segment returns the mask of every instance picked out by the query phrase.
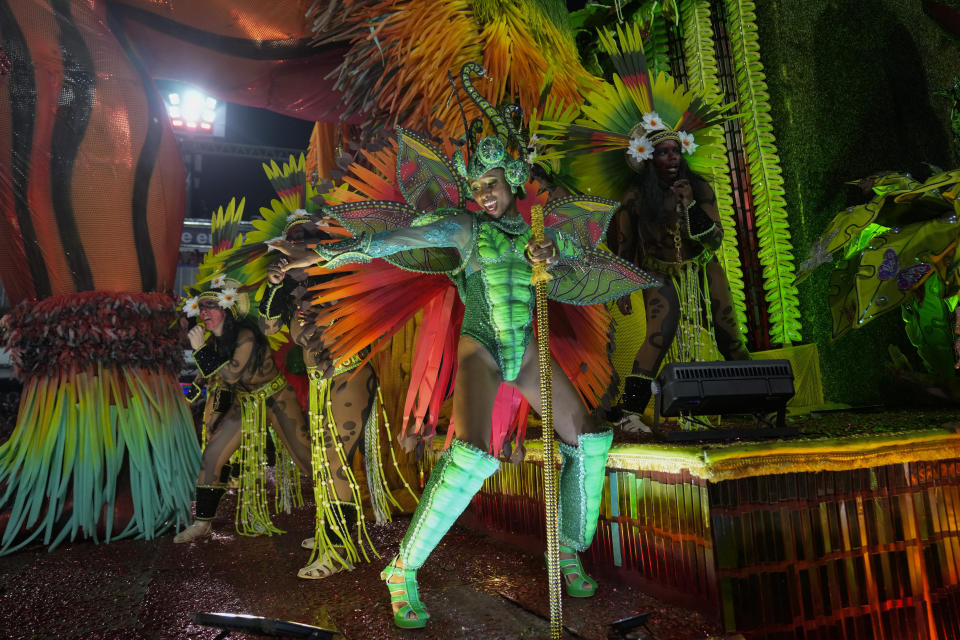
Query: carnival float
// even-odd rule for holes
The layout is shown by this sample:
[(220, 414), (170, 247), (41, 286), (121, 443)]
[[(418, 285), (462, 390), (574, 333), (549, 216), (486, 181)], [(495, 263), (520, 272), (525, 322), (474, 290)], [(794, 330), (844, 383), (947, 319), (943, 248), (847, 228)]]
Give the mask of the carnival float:
[[(454, 418), (459, 336), (483, 325), (493, 337), (483, 345), (496, 362), (490, 432), (463, 520), (470, 530), (537, 558), (498, 580), (538, 584), (515, 604), (541, 619), (535, 635), (608, 638), (625, 615), (638, 625), (647, 620), (630, 600), (610, 600), (590, 611), (561, 596), (601, 588), (665, 602), (654, 637), (955, 638), (960, 628), (960, 12), (952, 2), (755, 3), (748, 0), (309, 0), (263, 3), (13, 0), (0, 5), (0, 282), (10, 306), (0, 322), (4, 346), (21, 388), (12, 429), (0, 446), (0, 572), (6, 585), (35, 579), (26, 557), (141, 544), (153, 554), (184, 554), (216, 580), (202, 555), (184, 547), (282, 544), (280, 522), (313, 501), (303, 579), (280, 587), (300, 595), (270, 600), (195, 597), (196, 604), (245, 606), (249, 612), (336, 627), (344, 637), (392, 637), (386, 591), (377, 572), (399, 542), (410, 517), (417, 530), (435, 500), (431, 478), (447, 473), (463, 435)], [(188, 190), (181, 151), (193, 136), (178, 126), (156, 82), (201, 85), (210, 97), (313, 123), (302, 154), (263, 165), (273, 196), (213, 208), (212, 240), (188, 290), (178, 289), (178, 259)], [(251, 326), (283, 318), (264, 342), (275, 389), (239, 391), (244, 440), (238, 438), (236, 518), (167, 545), (199, 517), (206, 427), (229, 414), (217, 404), (232, 357), (222, 348), (211, 370), (188, 344), (203, 298)], [(678, 225), (663, 232), (666, 260), (655, 241), (636, 254), (623, 251), (620, 231), (643, 165), (655, 166), (654, 151), (667, 141), (706, 187), (693, 186), (691, 199), (671, 187)], [(590, 474), (579, 446), (552, 429), (569, 415), (552, 415), (567, 381), (577, 401), (603, 424), (614, 424), (596, 498), (570, 498), (569, 472), (578, 463), (582, 484)], [(311, 430), (313, 474), (296, 470), (266, 407), (286, 384), (299, 395), (301, 419)], [(516, 201), (516, 227), (475, 225), (469, 251), (455, 223), (486, 215), (470, 186), (491, 170), (501, 170)], [(389, 562), (384, 578), (399, 626), (425, 626), (428, 615), (418, 599), (416, 568)], [(333, 417), (335, 388), (324, 380), (371, 370), (370, 409), (347, 439), (346, 420)], [(501, 616), (474, 625), (457, 621), (461, 599), (432, 607), (430, 637), (510, 637)], [(728, 405), (702, 383), (699, 396), (672, 414), (667, 401), (671, 371), (728, 380)], [(14, 637), (75, 636), (48, 614), (19, 625), (0, 613), (0, 629)], [(142, 622), (77, 628), (95, 634), (135, 630), (144, 637), (184, 637), (194, 623), (165, 613), (174, 636)], [(313, 264), (270, 278), (285, 241), (317, 253)], [(532, 399), (519, 381), (526, 346), (539, 358), (543, 394)], [(742, 390), (776, 370), (790, 381), (790, 393), (762, 397)], [(634, 365), (652, 335), (667, 336), (650, 371)], [(664, 330), (650, 304), (661, 304), (654, 291), (675, 291)], [(570, 544), (569, 513), (582, 506), (588, 530)], [(534, 241), (550, 240), (555, 253), (537, 270)], [(349, 592), (376, 591), (376, 620)], [(686, 628), (670, 607), (693, 610), (705, 624)], [(417, 235), (419, 244), (383, 248), (384, 238)], [(724, 360), (739, 344), (749, 360)], [(275, 295), (290, 296), (289, 308), (272, 307)], [(438, 551), (446, 573), (459, 562)]]

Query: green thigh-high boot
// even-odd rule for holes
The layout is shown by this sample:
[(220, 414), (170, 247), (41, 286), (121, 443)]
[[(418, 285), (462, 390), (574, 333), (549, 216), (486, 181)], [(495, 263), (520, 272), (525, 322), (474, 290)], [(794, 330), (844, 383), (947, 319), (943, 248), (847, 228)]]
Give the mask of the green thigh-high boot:
[[(470, 502), (485, 480), (499, 468), (499, 461), (490, 455), (462, 441), (454, 440), (449, 448), (442, 453), (428, 480), (401, 545), (399, 555), (382, 571), (381, 578), (387, 581), (392, 603), (406, 603), (394, 613), (395, 624), (402, 628), (424, 628), (429, 616), (418, 595), (416, 573), (439, 542)], [(396, 567), (398, 558), (403, 568)]]
[(607, 457), (612, 441), (612, 430), (599, 433), (581, 434), (578, 438), (578, 446), (574, 447), (562, 442), (559, 445), (562, 461), (559, 484), (559, 538), (561, 554), (573, 554), (568, 558), (561, 558), (560, 563), (568, 595), (575, 597), (590, 597), (596, 592), (597, 583), (584, 572), (577, 553), (586, 550), (593, 540), (600, 511), (605, 476)]

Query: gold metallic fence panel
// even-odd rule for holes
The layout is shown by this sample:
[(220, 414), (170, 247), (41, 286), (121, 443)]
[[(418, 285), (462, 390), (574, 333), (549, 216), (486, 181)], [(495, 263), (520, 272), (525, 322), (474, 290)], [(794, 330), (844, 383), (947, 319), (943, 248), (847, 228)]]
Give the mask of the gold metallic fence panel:
[(960, 485), (960, 462), (956, 460), (913, 462), (837, 472), (804, 473), (763, 476), (716, 483), (710, 487), (711, 519), (714, 525), (718, 578), (726, 627), (731, 630), (751, 631), (751, 637), (793, 637), (802, 632), (819, 637), (858, 638), (955, 638), (960, 628), (960, 613), (958, 489)]
[[(750, 474), (728, 472), (736, 465), (736, 452), (656, 451), (648, 445), (640, 453), (621, 446), (612, 452), (597, 537), (583, 558), (589, 569), (649, 587), (660, 597), (692, 605), (719, 616), (728, 630), (756, 639), (960, 639), (960, 458), (956, 454), (956, 436), (943, 434), (938, 444), (928, 434), (898, 443), (900, 461), (891, 463), (889, 437), (880, 443), (830, 441), (800, 464), (797, 443), (768, 443), (764, 456), (771, 464), (762, 465), (756, 448), (744, 447)], [(535, 443), (528, 443), (530, 455), (519, 465), (503, 464), (472, 503), (475, 516), (488, 527), (518, 535), (543, 538), (542, 462)], [(667, 472), (669, 458), (693, 463), (706, 479), (681, 467)], [(655, 461), (656, 470), (623, 467), (633, 459)], [(939, 444), (945, 460), (930, 459), (933, 445)], [(857, 445), (864, 447), (858, 467)]]

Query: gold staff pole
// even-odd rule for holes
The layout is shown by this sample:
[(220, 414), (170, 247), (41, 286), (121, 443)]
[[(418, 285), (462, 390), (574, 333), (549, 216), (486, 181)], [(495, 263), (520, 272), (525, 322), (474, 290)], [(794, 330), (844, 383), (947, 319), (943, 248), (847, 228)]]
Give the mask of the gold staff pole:
[[(562, 631), (562, 615), (559, 560), (557, 486), (554, 450), (554, 436), (552, 406), (552, 372), (549, 342), (548, 307), (546, 283), (553, 278), (548, 272), (545, 263), (534, 263), (531, 281), (535, 286), (536, 304), (536, 321), (540, 384), (543, 460), (544, 465), (543, 478), (545, 512), (549, 601), (550, 607), (550, 640), (560, 640)], [(533, 238), (537, 243), (544, 240), (543, 208), (539, 205), (532, 207), (531, 217)]]

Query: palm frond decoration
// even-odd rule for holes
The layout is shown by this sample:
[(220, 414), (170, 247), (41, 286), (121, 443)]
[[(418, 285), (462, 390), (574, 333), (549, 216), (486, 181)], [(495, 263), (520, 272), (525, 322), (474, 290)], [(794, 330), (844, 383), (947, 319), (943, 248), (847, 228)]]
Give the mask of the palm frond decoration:
[(542, 131), (541, 122), (553, 123), (557, 126), (569, 126), (576, 120), (580, 113), (580, 105), (569, 105), (551, 93), (549, 79), (547, 78), (541, 90), (541, 99), (537, 108), (529, 112), (529, 131), (531, 135), (529, 143), (533, 150), (531, 160), (541, 164), (549, 169), (551, 173), (556, 174), (561, 171), (563, 156), (554, 154), (552, 158), (544, 161), (539, 157), (546, 151), (538, 132)]
[[(727, 276), (730, 287), (737, 324), (741, 336), (745, 336), (747, 325), (745, 288), (734, 217), (734, 207), (725, 140), (721, 137), (712, 151), (717, 162), (702, 175), (713, 185), (724, 234), (722, 247), (717, 253), (717, 257)], [(705, 94), (719, 94), (718, 68), (715, 52), (709, 0), (690, 0), (682, 6), (681, 13), (684, 56), (689, 88)]]
[(754, 3), (750, 0), (725, 0), (727, 19), (741, 117), (744, 151), (748, 167), (760, 249), (759, 253), (769, 320), (771, 341), (775, 344), (789, 345), (801, 340), (799, 304), (782, 176), (769, 109), (769, 97), (760, 56)]
[(553, 1), (529, 0), (516, 1), (485, 0), (472, 2), (475, 19), (483, 26), (480, 37), (484, 44), (483, 63), (494, 89), (492, 104), (497, 104), (511, 96), (517, 96), (519, 104), (527, 111), (531, 110), (538, 97), (539, 81), (549, 74), (553, 75), (553, 90), (569, 102), (578, 102), (583, 91), (595, 85), (595, 79), (581, 67), (575, 42), (566, 22), (566, 11), (562, 4)]
[(659, 18), (676, 24), (680, 21), (679, 0), (645, 0), (633, 15), (634, 20), (641, 20), (646, 23), (655, 19)]

